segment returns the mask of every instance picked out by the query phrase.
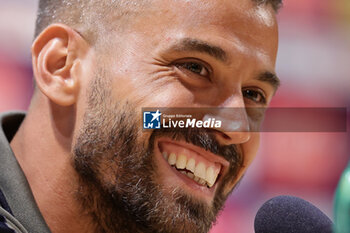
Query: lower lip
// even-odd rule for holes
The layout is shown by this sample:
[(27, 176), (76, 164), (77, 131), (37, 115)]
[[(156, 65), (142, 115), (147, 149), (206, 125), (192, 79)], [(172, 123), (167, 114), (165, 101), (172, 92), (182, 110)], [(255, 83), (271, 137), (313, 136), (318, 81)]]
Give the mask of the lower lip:
[(216, 187), (216, 183), (210, 188), (209, 189), (206, 185), (204, 186), (199, 184), (192, 179), (188, 177), (180, 172), (174, 167), (173, 167), (166, 161), (162, 155), (157, 142), (155, 144), (155, 154), (157, 159), (159, 163), (160, 164), (159, 169), (166, 169), (165, 173), (168, 174), (170, 170), (178, 179), (176, 179), (180, 181), (178, 185), (186, 189), (190, 189), (189, 192), (193, 195), (206, 199), (206, 201), (211, 202), (214, 196), (215, 191)]

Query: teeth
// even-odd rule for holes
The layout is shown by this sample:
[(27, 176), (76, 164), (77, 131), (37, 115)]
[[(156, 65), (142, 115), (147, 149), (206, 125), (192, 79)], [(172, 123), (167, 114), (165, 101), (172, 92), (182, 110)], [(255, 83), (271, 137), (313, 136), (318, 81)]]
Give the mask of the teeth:
[(168, 156), (167, 152), (163, 152), (163, 156), (165, 160), (168, 160)]
[(212, 187), (216, 180), (217, 176), (217, 174), (215, 175), (213, 167), (209, 167), (206, 171), (206, 180), (209, 187)]
[(206, 179), (206, 167), (204, 163), (200, 162), (195, 168), (194, 175), (200, 178), (205, 179)]
[(207, 182), (203, 179), (199, 178), (199, 179), (198, 183), (202, 185), (205, 185), (206, 183)]
[(218, 174), (215, 170), (213, 166), (206, 168), (206, 166), (203, 162), (199, 162), (196, 167), (196, 162), (194, 158), (190, 158), (188, 161), (186, 156), (182, 154), (178, 155), (177, 157), (175, 153), (170, 153), (169, 156), (167, 152), (163, 152), (162, 154), (164, 158), (165, 159), (166, 159), (171, 166), (175, 165), (177, 169), (185, 169), (189, 171), (187, 172), (183, 170), (179, 172), (185, 175), (202, 185), (206, 185), (210, 188), (211, 187), (215, 184)]
[(169, 155), (168, 162), (170, 165), (175, 165), (176, 163), (176, 157), (175, 153), (172, 153)]
[(194, 174), (190, 172), (187, 172), (187, 176), (192, 179), (194, 178)]
[(186, 169), (192, 172), (193, 173), (194, 173), (195, 167), (195, 161), (192, 157), (191, 159), (189, 159), (186, 165)]
[(176, 167), (179, 169), (184, 169), (186, 166), (187, 161), (187, 157), (185, 155), (179, 154), (181, 155), (177, 158), (176, 163)]

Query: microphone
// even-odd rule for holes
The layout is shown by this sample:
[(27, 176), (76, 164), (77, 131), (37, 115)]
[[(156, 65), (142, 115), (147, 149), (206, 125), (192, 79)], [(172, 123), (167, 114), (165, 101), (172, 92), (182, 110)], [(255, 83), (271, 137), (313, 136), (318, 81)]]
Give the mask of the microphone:
[(264, 203), (257, 212), (254, 222), (255, 233), (332, 233), (333, 223), (324, 213), (312, 204), (300, 198), (291, 196), (277, 196)]

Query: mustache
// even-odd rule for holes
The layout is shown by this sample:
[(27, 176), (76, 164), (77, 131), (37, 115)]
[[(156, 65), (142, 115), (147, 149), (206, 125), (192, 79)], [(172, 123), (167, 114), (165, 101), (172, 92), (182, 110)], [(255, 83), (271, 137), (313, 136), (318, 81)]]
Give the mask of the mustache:
[(216, 134), (215, 130), (211, 129), (186, 128), (185, 128), (161, 128), (153, 131), (150, 140), (150, 145), (154, 145), (154, 142), (157, 137), (168, 137), (174, 140), (178, 141), (183, 140), (194, 145), (202, 148), (205, 150), (222, 157), (229, 162), (231, 167), (239, 168), (243, 167), (244, 161), (242, 154), (240, 153), (235, 144), (227, 145), (220, 145), (216, 138), (215, 134)]

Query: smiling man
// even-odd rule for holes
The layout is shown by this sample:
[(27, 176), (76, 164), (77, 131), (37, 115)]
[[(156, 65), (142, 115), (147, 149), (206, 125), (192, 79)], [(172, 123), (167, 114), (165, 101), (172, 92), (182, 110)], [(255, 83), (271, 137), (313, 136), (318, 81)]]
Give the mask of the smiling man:
[(230, 108), (244, 109), (258, 107), (267, 107), (279, 83), (274, 71), (278, 40), (277, 25), (275, 15), (280, 4), (279, 0), (226, 0), (210, 1), (194, 0), (90, 1), (84, 0), (76, 1), (40, 0), (35, 41), (32, 47), (32, 56), (35, 81), (35, 91), (27, 114), (9, 113), (1, 115), (0, 148), (0, 205), (0, 232), (48, 232), (208, 232), (227, 198), (241, 178), (254, 158), (259, 145), (259, 134), (249, 132), (255, 119), (248, 110), (235, 112), (229, 123), (235, 126), (233, 130), (201, 129), (165, 130), (142, 131), (141, 109), (145, 107)]

